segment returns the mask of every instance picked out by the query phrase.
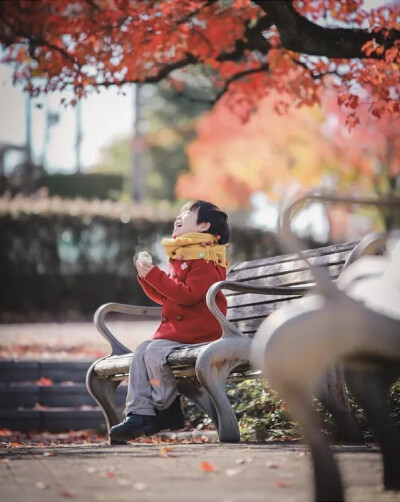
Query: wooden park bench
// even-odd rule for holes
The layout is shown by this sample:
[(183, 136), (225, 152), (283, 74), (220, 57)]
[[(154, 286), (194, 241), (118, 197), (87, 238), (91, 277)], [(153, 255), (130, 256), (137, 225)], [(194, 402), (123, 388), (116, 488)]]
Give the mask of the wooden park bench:
[[(221, 442), (235, 442), (241, 440), (236, 417), (226, 395), (225, 385), (228, 378), (241, 380), (256, 377), (256, 372), (249, 365), (249, 349), (252, 337), (263, 320), (282, 305), (299, 299), (312, 288), (313, 279), (307, 264), (294, 253), (238, 263), (231, 268), (225, 281), (217, 283), (210, 288), (207, 297), (207, 304), (222, 326), (223, 332), (221, 339), (201, 346), (187, 347), (174, 350), (167, 359), (178, 382), (178, 391), (191, 400), (210, 416), (217, 429)], [(161, 307), (146, 307), (109, 303), (100, 307), (95, 314), (94, 321), (100, 333), (107, 339), (111, 346), (111, 354), (94, 362), (88, 371), (86, 380), (88, 390), (103, 410), (108, 430), (123, 419), (122, 411), (116, 405), (114, 399), (115, 390), (128, 374), (133, 353), (112, 335), (105, 323), (106, 317), (110, 312), (161, 318)], [(325, 269), (334, 280), (338, 277), (346, 263), (353, 260), (357, 248), (355, 242), (322, 247), (304, 252), (311, 262)], [(345, 422), (350, 413), (345, 394), (343, 381), (339, 372), (333, 370), (326, 384), (327, 394), (334, 393), (334, 402), (339, 403), (339, 409)], [(216, 293), (223, 289), (228, 299), (227, 318), (216, 307), (215, 301)]]

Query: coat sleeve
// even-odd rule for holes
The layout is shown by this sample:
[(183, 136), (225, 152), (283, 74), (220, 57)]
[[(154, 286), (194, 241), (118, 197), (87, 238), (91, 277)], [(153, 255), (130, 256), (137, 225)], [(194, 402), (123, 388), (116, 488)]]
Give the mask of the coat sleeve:
[(182, 305), (192, 305), (205, 298), (208, 290), (211, 285), (220, 280), (217, 269), (214, 265), (203, 260), (197, 260), (192, 263), (191, 269), (184, 281), (177, 281), (167, 276), (168, 275), (156, 266), (153, 267), (146, 276), (146, 281), (163, 296), (173, 301)]
[(139, 277), (139, 275), (138, 274), (137, 279), (138, 281), (142, 287), (147, 296), (152, 300), (157, 303), (161, 305), (164, 303), (164, 297), (155, 289), (149, 284), (148, 284), (146, 280)]

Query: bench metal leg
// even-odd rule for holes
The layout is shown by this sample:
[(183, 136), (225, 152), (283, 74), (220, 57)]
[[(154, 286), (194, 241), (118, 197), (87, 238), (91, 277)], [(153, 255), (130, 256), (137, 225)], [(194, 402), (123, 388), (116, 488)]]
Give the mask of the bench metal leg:
[(392, 363), (386, 360), (375, 367), (366, 370), (361, 368), (346, 370), (346, 381), (352, 394), (358, 403), (364, 410), (368, 421), (372, 428), (375, 435), (381, 446), (383, 461), (383, 467), (384, 485), (386, 490), (400, 490), (400, 433), (390, 415), (390, 410), (387, 398), (391, 384), (398, 378), (398, 368)]
[(89, 369), (86, 376), (86, 384), (88, 391), (100, 406), (105, 418), (108, 432), (108, 435), (112, 426), (121, 422), (123, 418), (122, 414), (118, 410), (115, 401), (115, 392), (121, 381), (112, 381), (108, 379), (101, 378), (96, 375), (94, 371), (94, 367), (98, 361), (95, 361)]
[[(328, 440), (321, 430), (320, 421), (312, 405), (312, 400), (310, 394), (307, 389), (300, 384), (299, 386), (293, 386), (279, 377), (274, 383), (274, 387), (284, 399), (294, 419), (301, 424), (304, 434), (304, 438), (309, 447), (313, 462), (314, 470), (314, 500), (317, 502), (344, 502), (344, 490), (338, 467), (335, 460)], [(280, 384), (275, 384), (278, 380)]]
[(349, 402), (347, 398), (344, 382), (344, 374), (341, 367), (336, 366), (330, 370), (328, 370), (322, 383), (322, 391), (319, 397), (324, 406), (331, 412), (338, 427), (338, 431), (337, 438), (342, 441), (358, 443), (363, 442), (363, 435), (352, 414)]
[(217, 429), (218, 429), (218, 416), (213, 402), (209, 394), (199, 382), (196, 378), (191, 378), (178, 382), (177, 388), (179, 392), (188, 398), (192, 401), (203, 411), (210, 417)]
[(220, 442), (238, 442), (240, 439), (240, 433), (236, 417), (227, 397), (226, 390), (226, 380), (233, 369), (238, 366), (248, 363), (251, 341), (247, 336), (241, 337), (226, 337), (211, 343), (201, 352), (197, 359), (196, 366), (196, 373), (200, 382), (209, 393), (215, 406), (218, 418), (218, 431)]

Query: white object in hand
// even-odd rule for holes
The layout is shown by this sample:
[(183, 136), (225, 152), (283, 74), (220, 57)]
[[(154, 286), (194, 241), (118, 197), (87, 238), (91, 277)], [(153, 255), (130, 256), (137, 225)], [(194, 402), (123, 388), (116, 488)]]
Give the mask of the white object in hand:
[(138, 261), (139, 261), (144, 264), (152, 265), (152, 256), (146, 251), (140, 251), (138, 255)]

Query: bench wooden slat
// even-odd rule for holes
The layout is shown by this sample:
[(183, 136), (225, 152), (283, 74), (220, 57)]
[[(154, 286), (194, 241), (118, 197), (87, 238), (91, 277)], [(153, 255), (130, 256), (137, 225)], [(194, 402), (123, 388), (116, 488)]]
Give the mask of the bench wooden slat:
[[(120, 374), (124, 374), (128, 372), (133, 353), (127, 353), (129, 354), (108, 357), (96, 363), (95, 371), (98, 376), (106, 378), (112, 375)], [(168, 356), (168, 362), (171, 367), (178, 368), (189, 366), (194, 366), (195, 363), (198, 356), (205, 344), (201, 344), (193, 346), (176, 349)]]
[[(250, 305), (264, 304), (275, 303), (283, 302), (288, 299), (288, 295), (264, 295), (249, 293), (237, 293), (239, 294), (227, 296), (228, 306), (228, 310), (227, 317), (229, 318), (231, 311), (238, 307), (244, 307)], [(292, 295), (289, 299), (294, 299), (302, 297), (302, 295)]]
[[(237, 281), (238, 282), (247, 282), (252, 285), (261, 286), (277, 287), (282, 286), (296, 286), (308, 284), (313, 284), (314, 280), (312, 273), (308, 268), (303, 270), (272, 277), (266, 276), (259, 276), (257, 271), (252, 275)], [(333, 279), (337, 278), (343, 268), (343, 264), (336, 264), (338, 265), (333, 265), (326, 268), (330, 275)], [(230, 276), (227, 280), (233, 280)]]
[[(298, 254), (286, 254), (278, 256), (248, 261), (244, 261), (234, 265), (230, 270), (229, 275), (233, 274), (243, 270), (248, 270), (269, 265), (291, 262), (298, 260)], [(337, 245), (326, 246), (316, 249), (306, 250), (304, 253), (306, 257), (321, 257), (327, 255), (339, 253), (343, 253), (347, 255), (355, 246), (357, 242), (351, 242)]]
[(252, 318), (265, 317), (269, 315), (277, 309), (293, 301), (292, 299), (287, 299), (278, 303), (253, 305), (240, 307), (233, 310), (229, 312), (228, 318), (230, 322), (236, 322), (240, 320), (251, 320)]
[[(293, 262), (286, 262), (282, 264), (269, 265), (269, 264), (250, 269), (243, 270), (236, 272), (231, 272), (227, 275), (229, 280), (239, 281), (248, 280), (249, 276), (256, 275), (260, 277), (271, 277), (283, 275), (290, 273), (300, 272), (308, 269), (307, 263), (303, 260), (297, 260)], [(315, 265), (325, 268), (329, 268), (336, 265), (343, 265), (346, 259), (347, 253), (341, 253), (338, 255), (331, 255), (315, 258), (311, 258), (310, 262)]]
[[(266, 314), (264, 317), (256, 318), (234, 322), (233, 323), (242, 333), (247, 335), (248, 336), (252, 337), (255, 333), (264, 319), (268, 316)], [(277, 306), (275, 310), (278, 308)], [(269, 313), (272, 313), (273, 309), (272, 311)]]

